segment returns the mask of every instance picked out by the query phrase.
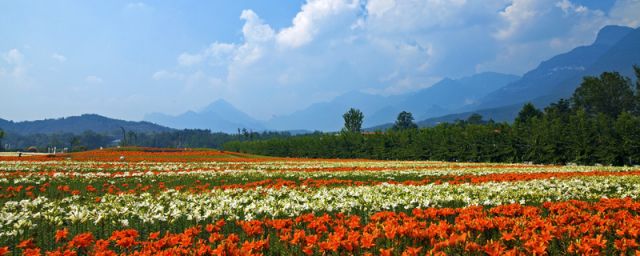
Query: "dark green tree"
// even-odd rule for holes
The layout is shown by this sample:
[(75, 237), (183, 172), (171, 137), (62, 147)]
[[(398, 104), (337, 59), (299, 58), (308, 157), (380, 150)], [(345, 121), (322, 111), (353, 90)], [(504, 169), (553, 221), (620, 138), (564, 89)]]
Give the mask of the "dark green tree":
[(398, 114), (397, 119), (393, 127), (394, 130), (400, 130), (415, 129), (419, 127), (413, 122), (414, 120), (412, 113), (404, 111), (402, 111), (402, 112)]
[(515, 120), (516, 123), (528, 123), (531, 119), (536, 118), (541, 118), (543, 114), (540, 110), (536, 108), (531, 102), (525, 104), (519, 113)]
[(138, 145), (137, 144), (137, 134), (133, 131), (128, 131), (127, 134), (127, 140), (126, 138), (127, 146), (131, 145), (132, 146)]
[(545, 114), (553, 117), (554, 118), (559, 118), (565, 121), (567, 121), (568, 117), (573, 114), (576, 114), (573, 112), (575, 112), (571, 107), (571, 101), (566, 99), (560, 99), (558, 102), (552, 103), (548, 106), (544, 108), (544, 112)]
[(618, 118), (615, 124), (615, 128), (620, 138), (620, 141), (617, 146), (622, 150), (622, 156), (623, 164), (628, 165), (636, 165), (640, 164), (640, 117), (634, 116), (628, 113), (622, 113)]
[(4, 132), (1, 128), (0, 131), (0, 150), (1, 152), (4, 148), (2, 142), (2, 140), (4, 136)]
[(640, 66), (636, 65), (633, 66), (636, 78), (635, 91), (635, 100), (636, 114), (639, 115), (640, 115)]
[(359, 109), (351, 108), (343, 115), (344, 122), (344, 126), (343, 131), (348, 132), (360, 132), (361, 130), (362, 125), (364, 117), (363, 113), (359, 110)]
[(72, 151), (77, 151), (79, 148), (81, 141), (80, 137), (78, 136), (72, 136), (69, 140), (69, 150)]
[(587, 115), (584, 110), (580, 109), (576, 111), (577, 112), (569, 117), (569, 131), (568, 140), (572, 142), (568, 149), (567, 156), (568, 162), (587, 165), (595, 163), (594, 153), (596, 149), (596, 130), (594, 127), (593, 121)]
[(540, 150), (539, 143), (540, 140), (539, 135), (534, 134), (534, 127), (541, 121), (543, 114), (540, 110), (536, 109), (534, 105), (530, 103), (526, 103), (523, 107), (516, 118), (514, 124), (513, 148), (516, 152), (518, 162), (519, 161), (531, 161), (536, 158), (535, 155), (538, 155), (538, 151)]
[(635, 110), (635, 103), (634, 94), (630, 79), (624, 77), (617, 72), (604, 72), (598, 77), (586, 76), (580, 86), (575, 91), (572, 98), (573, 103), (575, 108), (584, 109), (587, 114), (594, 116), (598, 113), (602, 113), (610, 117), (615, 118), (623, 112)]
[(473, 113), (472, 115), (467, 118), (466, 123), (471, 124), (483, 124), (483, 116), (477, 113)]
[(126, 132), (124, 128), (125, 127), (120, 127), (122, 132), (122, 138), (121, 143), (120, 141), (121, 146), (127, 146), (127, 139)]

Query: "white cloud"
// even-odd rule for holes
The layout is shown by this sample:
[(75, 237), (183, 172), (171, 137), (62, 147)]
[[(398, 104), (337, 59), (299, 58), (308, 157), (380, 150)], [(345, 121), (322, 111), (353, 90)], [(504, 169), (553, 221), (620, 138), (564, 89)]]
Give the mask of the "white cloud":
[(178, 63), (181, 65), (185, 66), (189, 66), (201, 63), (203, 60), (204, 56), (203, 56), (199, 54), (195, 54), (183, 53), (178, 56)]
[(86, 77), (85, 80), (88, 83), (95, 84), (99, 84), (104, 82), (103, 79), (97, 76), (91, 75), (90, 75)]
[(366, 6), (369, 15), (376, 16), (381, 16), (385, 14), (388, 11), (395, 7), (396, 1), (394, 0), (369, 0)]
[[(500, 12), (500, 16), (505, 20), (508, 25), (504, 28), (497, 31), (495, 35), (498, 39), (504, 40), (514, 36), (517, 32), (527, 32), (521, 27), (528, 25), (532, 25), (532, 22), (538, 17), (542, 15), (543, 10), (538, 10), (538, 6), (539, 0), (514, 0), (512, 4), (503, 10), (505, 11)], [(548, 5), (548, 3), (542, 5)]]
[(308, 0), (306, 4), (302, 6), (301, 11), (296, 14), (292, 26), (285, 28), (278, 33), (277, 38), (278, 43), (282, 45), (295, 48), (309, 43), (320, 33), (323, 26), (336, 20), (336, 17), (346, 13), (354, 13), (359, 10), (359, 0)]
[(31, 74), (31, 64), (20, 49), (15, 48), (4, 52), (0, 52), (0, 84), (5, 85), (9, 91), (14, 90), (12, 93), (20, 93), (34, 89), (35, 81)]
[(209, 64), (214, 65), (226, 65), (233, 57), (233, 55), (238, 51), (238, 46), (234, 44), (221, 43), (215, 42), (205, 49), (200, 52), (194, 54), (188, 53), (183, 53), (178, 56), (178, 61), (179, 65), (184, 66), (191, 66), (199, 64), (207, 60)]
[(614, 5), (610, 11), (609, 15), (612, 23), (617, 24), (624, 25), (636, 28), (640, 26), (640, 0), (618, 0)]
[(605, 14), (599, 10), (591, 10), (586, 7), (567, 0), (514, 0), (500, 15), (504, 24), (493, 35), (498, 39), (512, 42), (530, 42), (540, 40), (550, 40), (555, 37), (561, 37), (569, 39), (581, 36), (582, 42), (587, 43), (588, 39), (592, 39), (593, 32), (599, 30), (606, 22)]
[(20, 50), (14, 48), (2, 55), (2, 57), (8, 65), (6, 69), (3, 68), (1, 73), (5, 76), (9, 76), (10, 78), (19, 80), (23, 80), (27, 78), (27, 67), (24, 56)]
[(250, 10), (243, 10), (241, 14), (240, 18), (245, 20), (245, 23), (242, 29), (244, 40), (248, 42), (263, 42), (271, 40), (274, 36), (274, 32), (272, 28), (268, 25), (263, 23), (263, 22), (254, 11)]
[(65, 62), (67, 59), (64, 55), (57, 53), (53, 53), (51, 56), (53, 59), (61, 63)]
[(24, 59), (24, 55), (17, 49), (12, 49), (8, 51), (3, 57), (8, 64), (13, 65), (18, 65), (22, 64)]

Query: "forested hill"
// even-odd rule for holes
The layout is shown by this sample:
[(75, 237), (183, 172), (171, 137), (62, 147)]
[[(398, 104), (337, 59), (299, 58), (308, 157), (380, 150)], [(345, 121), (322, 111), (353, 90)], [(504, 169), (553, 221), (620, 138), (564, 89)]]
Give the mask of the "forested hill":
[(94, 114), (82, 114), (84, 115), (63, 118), (32, 121), (14, 122), (0, 119), (0, 129), (8, 132), (22, 135), (39, 134), (64, 133), (70, 133), (79, 134), (87, 131), (91, 131), (99, 133), (110, 133), (119, 132), (123, 128), (127, 131), (131, 131), (143, 133), (171, 131), (173, 129), (152, 123), (143, 121), (141, 122), (127, 121), (109, 118)]

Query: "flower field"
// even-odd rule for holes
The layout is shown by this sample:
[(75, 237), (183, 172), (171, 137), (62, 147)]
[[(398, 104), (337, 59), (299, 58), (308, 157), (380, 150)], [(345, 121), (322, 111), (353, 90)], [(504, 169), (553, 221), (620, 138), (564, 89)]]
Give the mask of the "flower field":
[(57, 156), (0, 157), (0, 255), (328, 255), (558, 255), (637, 255), (640, 241), (640, 169), (632, 167), (547, 166), (409, 161), (323, 160), (268, 158), (219, 151), (140, 149), (126, 150), (101, 150)]

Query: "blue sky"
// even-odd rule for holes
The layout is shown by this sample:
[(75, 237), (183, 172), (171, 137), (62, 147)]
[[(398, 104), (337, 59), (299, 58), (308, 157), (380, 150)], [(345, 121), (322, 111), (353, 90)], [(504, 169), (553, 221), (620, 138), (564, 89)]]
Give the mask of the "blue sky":
[(487, 71), (521, 74), (551, 56), (593, 41), (598, 30), (606, 25), (615, 24), (636, 27), (640, 25), (640, 0), (421, 0), (399, 0), (211, 1), (19, 1), (0, 0), (0, 118), (20, 121), (92, 113), (139, 121), (149, 112), (179, 113), (202, 108), (214, 100), (225, 99), (256, 118), (263, 119), (296, 111), (318, 101), (326, 101), (342, 93), (355, 90), (386, 95), (405, 93), (427, 87), (445, 77), (459, 77)]

